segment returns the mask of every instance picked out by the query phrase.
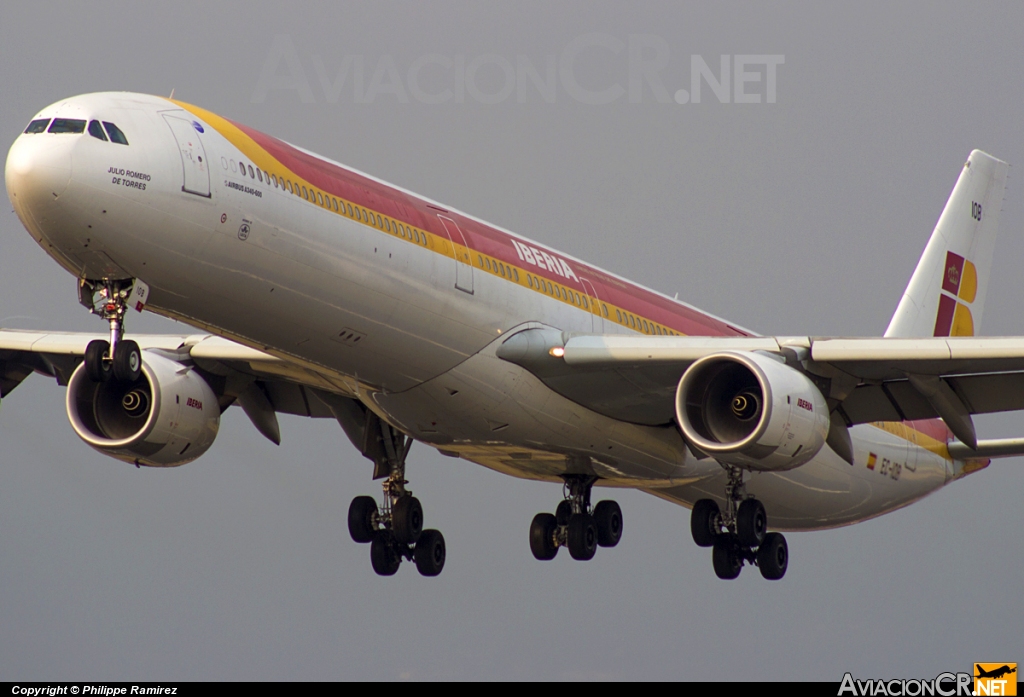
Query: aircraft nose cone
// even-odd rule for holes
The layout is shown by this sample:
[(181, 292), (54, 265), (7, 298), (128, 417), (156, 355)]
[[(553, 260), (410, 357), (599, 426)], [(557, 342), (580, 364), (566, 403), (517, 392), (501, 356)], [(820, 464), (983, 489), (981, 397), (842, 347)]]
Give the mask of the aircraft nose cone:
[(16, 140), (8, 154), (5, 167), (5, 182), (9, 198), (22, 219), (27, 215), (37, 215), (56, 200), (67, 188), (72, 174), (72, 140), (63, 135), (41, 134), (23, 135)]

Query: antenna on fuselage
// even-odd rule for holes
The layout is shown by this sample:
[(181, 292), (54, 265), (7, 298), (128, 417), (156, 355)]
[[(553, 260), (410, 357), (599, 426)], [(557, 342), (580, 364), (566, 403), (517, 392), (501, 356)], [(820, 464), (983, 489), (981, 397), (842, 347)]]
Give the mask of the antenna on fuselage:
[(169, 99), (173, 99), (175, 90), (173, 87), (169, 96)]

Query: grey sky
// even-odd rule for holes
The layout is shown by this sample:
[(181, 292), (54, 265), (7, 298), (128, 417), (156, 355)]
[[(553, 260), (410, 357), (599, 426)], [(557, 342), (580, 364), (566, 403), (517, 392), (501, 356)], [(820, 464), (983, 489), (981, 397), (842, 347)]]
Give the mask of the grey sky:
[[(98, 90), (130, 90), (175, 96), (484, 218), (767, 334), (876, 335), (883, 331), (968, 153), (976, 146), (1017, 166), (1024, 162), (1021, 118), (1024, 8), (1018, 4), (808, 4), (436, 3), (254, 3), (5, 3), (0, 10), (0, 142), (10, 144), (37, 110), (63, 97)], [(279, 449), (261, 438), (238, 409), (229, 410), (212, 451), (188, 466), (167, 471), (128, 468), (85, 447), (66, 424), (63, 389), (37, 375), (17, 389), (0, 409), (0, 680), (349, 679), (438, 678), (493, 679), (840, 679), (847, 669), (857, 677), (929, 677), (979, 661), (1024, 660), (1019, 592), (1023, 574), (1020, 460), (1003, 460), (909, 508), (847, 529), (788, 535), (793, 564), (783, 582), (768, 583), (749, 570), (733, 583), (716, 579), (708, 551), (692, 545), (686, 510), (637, 492), (611, 492), (625, 512), (624, 542), (587, 563), (534, 561), (526, 539), (530, 519), (559, 501), (559, 486), (518, 481), (414, 445), (408, 471), (429, 525), (445, 532), (449, 556), (443, 576), (425, 580), (407, 565), (390, 580), (373, 575), (366, 547), (351, 542), (344, 525), (350, 498), (380, 489), (337, 425), (285, 417)], [(578, 38), (591, 34), (668, 46), (668, 65), (660, 74), (669, 93), (689, 86), (690, 55), (698, 54), (717, 72), (719, 55), (780, 54), (776, 104), (722, 104), (706, 86), (700, 104), (659, 103), (651, 87), (604, 105), (582, 104), (559, 84), (552, 104), (533, 86), (493, 105), (468, 97), (434, 105), (384, 94), (359, 101), (351, 74), (333, 103), (325, 94), (317, 66), (333, 79), (347, 56), (363, 56), (366, 86), (386, 55), (403, 78), (422, 56), (527, 58), (539, 69)], [(73, 280), (35, 245), (8, 206), (0, 221), (0, 326), (101, 331), (102, 324), (78, 307)], [(1023, 335), (1024, 191), (1012, 168), (982, 332)], [(261, 102), (256, 90), (275, 35), (293, 43), (314, 99), (304, 102), (298, 90), (272, 89)], [(629, 84), (628, 53), (591, 47), (577, 56), (575, 75), (588, 90)], [(984, 418), (983, 437), (1023, 435), (1024, 417)], [(478, 91), (494, 95), (504, 83), (499, 63), (487, 58), (476, 75)], [(128, 331), (187, 331), (160, 318), (131, 316)], [(453, 79), (439, 64), (423, 69), (423, 87), (441, 92)]]

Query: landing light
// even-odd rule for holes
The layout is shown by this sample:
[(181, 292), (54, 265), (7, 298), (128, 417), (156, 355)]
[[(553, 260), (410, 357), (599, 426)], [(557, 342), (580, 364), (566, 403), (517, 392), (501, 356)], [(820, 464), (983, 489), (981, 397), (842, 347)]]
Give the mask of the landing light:
[(563, 357), (565, 352), (564, 347), (553, 347), (549, 350), (549, 354), (554, 357), (559, 358)]

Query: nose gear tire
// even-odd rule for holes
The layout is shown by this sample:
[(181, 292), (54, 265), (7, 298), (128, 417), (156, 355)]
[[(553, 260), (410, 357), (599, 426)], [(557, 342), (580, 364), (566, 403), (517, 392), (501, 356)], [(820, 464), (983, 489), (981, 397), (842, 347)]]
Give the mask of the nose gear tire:
[(111, 362), (104, 359), (109, 351), (109, 342), (102, 340), (93, 340), (87, 345), (84, 357), (86, 375), (88, 376), (89, 380), (95, 383), (101, 383), (109, 380), (111, 373)]
[(113, 377), (121, 383), (129, 384), (134, 383), (141, 375), (142, 360), (141, 352), (137, 343), (131, 340), (120, 340), (115, 347), (112, 365)]

